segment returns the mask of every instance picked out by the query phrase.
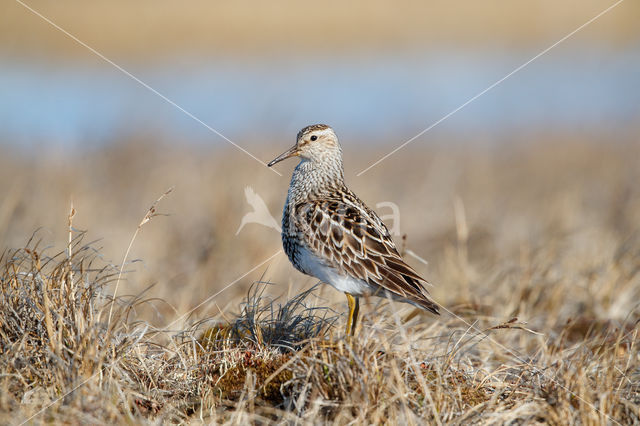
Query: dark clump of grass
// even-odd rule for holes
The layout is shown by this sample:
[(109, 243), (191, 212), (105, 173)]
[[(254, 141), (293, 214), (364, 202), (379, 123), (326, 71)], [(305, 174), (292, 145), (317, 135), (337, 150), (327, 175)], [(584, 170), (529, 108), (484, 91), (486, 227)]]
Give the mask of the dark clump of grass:
[(287, 390), (289, 381), (294, 377), (290, 366), (293, 354), (302, 350), (309, 342), (324, 338), (337, 318), (329, 308), (309, 306), (308, 299), (318, 287), (314, 286), (283, 303), (264, 294), (268, 284), (259, 280), (251, 286), (246, 297), (241, 304), (241, 313), (226, 325), (222, 324), (206, 329), (198, 341), (201, 355), (200, 372), (201, 376), (211, 387), (211, 392), (220, 401), (237, 401), (247, 395), (247, 385), (253, 395), (253, 403), (284, 409), (291, 393)]
[[(273, 299), (263, 294), (269, 283), (258, 281), (251, 286), (245, 299), (242, 303), (241, 314), (233, 320), (224, 331), (227, 336), (238, 344), (247, 344), (259, 347), (266, 347), (278, 348), (283, 352), (299, 350), (303, 344), (311, 339), (323, 337), (338, 317), (327, 307), (313, 307), (308, 305), (307, 300), (319, 286), (317, 285), (293, 297), (283, 304), (277, 303), (277, 299)], [(204, 334), (209, 340), (211, 335)]]

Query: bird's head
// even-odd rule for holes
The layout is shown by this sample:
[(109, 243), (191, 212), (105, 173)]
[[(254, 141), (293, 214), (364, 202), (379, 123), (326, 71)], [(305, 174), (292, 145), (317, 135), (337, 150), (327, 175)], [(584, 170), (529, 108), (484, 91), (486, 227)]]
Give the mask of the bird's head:
[(269, 167), (281, 161), (294, 156), (298, 156), (303, 160), (321, 163), (330, 162), (335, 162), (341, 164), (342, 151), (335, 133), (330, 126), (322, 124), (316, 124), (304, 128), (298, 133), (296, 144), (291, 148), (283, 153), (268, 164)]

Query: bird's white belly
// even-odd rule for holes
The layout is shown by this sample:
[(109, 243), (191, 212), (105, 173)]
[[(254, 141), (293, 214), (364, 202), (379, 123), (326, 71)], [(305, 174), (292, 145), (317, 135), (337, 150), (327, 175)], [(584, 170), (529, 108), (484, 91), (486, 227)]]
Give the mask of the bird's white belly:
[(305, 248), (301, 248), (300, 253), (299, 265), (302, 271), (307, 274), (316, 277), (321, 281), (329, 284), (341, 292), (345, 292), (357, 296), (371, 293), (371, 287), (364, 281), (338, 272), (335, 268), (328, 266), (314, 254)]

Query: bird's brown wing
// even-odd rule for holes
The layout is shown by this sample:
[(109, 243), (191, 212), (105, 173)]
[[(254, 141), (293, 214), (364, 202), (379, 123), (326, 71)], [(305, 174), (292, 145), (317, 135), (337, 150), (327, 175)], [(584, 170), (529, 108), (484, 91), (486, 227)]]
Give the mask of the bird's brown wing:
[(362, 208), (363, 204), (352, 194), (346, 194), (350, 197), (306, 201), (296, 205), (293, 220), (297, 222), (297, 228), (309, 247), (319, 257), (325, 260), (328, 265), (343, 273), (363, 280), (371, 285), (376, 290), (384, 290), (377, 295), (383, 296), (385, 290), (400, 298), (417, 305), (434, 313), (439, 314), (438, 306), (429, 298), (429, 293), (423, 284), (429, 284), (403, 261), (386, 227), (378, 217), (370, 210)]

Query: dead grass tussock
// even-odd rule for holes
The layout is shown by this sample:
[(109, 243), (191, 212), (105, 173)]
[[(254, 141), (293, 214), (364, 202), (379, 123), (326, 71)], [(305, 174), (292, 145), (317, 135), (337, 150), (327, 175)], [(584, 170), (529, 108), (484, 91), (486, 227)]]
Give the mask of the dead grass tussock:
[(39, 404), (59, 398), (75, 385), (90, 378), (120, 356), (127, 346), (128, 337), (123, 333), (106, 340), (106, 326), (100, 319), (104, 305), (108, 299), (100, 291), (118, 272), (110, 265), (105, 265), (99, 258), (99, 253), (89, 245), (83, 245), (80, 236), (69, 242), (69, 248), (73, 248), (73, 255), (68, 257), (69, 250), (48, 256), (49, 250), (40, 248), (40, 243), (34, 239), (23, 249), (6, 251), (2, 256), (0, 327), (0, 368), (3, 374), (2, 387), (5, 397), (2, 402), (5, 407), (17, 407), (32, 400)]

